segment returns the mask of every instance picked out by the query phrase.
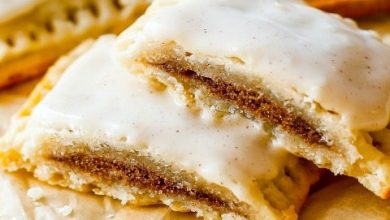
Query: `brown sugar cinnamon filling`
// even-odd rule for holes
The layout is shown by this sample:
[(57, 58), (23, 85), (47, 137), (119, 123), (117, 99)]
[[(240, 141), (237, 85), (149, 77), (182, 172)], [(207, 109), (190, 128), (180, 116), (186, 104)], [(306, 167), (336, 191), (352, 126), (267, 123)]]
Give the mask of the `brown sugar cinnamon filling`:
[(199, 75), (194, 71), (182, 67), (178, 64), (173, 62), (167, 62), (158, 64), (150, 63), (149, 64), (164, 71), (177, 78), (178, 80), (195, 86), (200, 85), (207, 89), (210, 93), (216, 97), (229, 102), (234, 103), (237, 107), (245, 112), (249, 112), (254, 118), (264, 120), (273, 125), (278, 125), (288, 132), (302, 138), (307, 144), (316, 144), (330, 146), (324, 135), (313, 126), (301, 117), (295, 114), (283, 107), (266, 94), (241, 86), (220, 80), (215, 80), (211, 78)]
[(76, 170), (82, 173), (102, 179), (111, 183), (119, 182), (128, 186), (134, 186), (149, 191), (162, 193), (166, 195), (179, 197), (183, 196), (193, 201), (203, 203), (222, 213), (233, 212), (245, 217), (242, 206), (235, 202), (226, 200), (213, 193), (201, 188), (192, 186), (180, 177), (176, 177), (173, 175), (165, 175), (161, 168), (165, 165), (157, 166), (154, 168), (149, 165), (153, 162), (145, 157), (140, 158), (131, 152), (117, 152), (107, 151), (100, 152), (74, 151), (65, 152), (64, 151), (51, 154), (48, 159), (55, 162), (63, 164), (73, 170)]

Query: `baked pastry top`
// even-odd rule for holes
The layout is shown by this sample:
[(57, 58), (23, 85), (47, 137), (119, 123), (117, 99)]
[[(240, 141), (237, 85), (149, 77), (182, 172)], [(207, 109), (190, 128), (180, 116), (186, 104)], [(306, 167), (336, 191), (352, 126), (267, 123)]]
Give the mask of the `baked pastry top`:
[(352, 21), (343, 19), (339, 16), (325, 13), (308, 6), (301, 1), (256, 1), (246, 0), (237, 2), (232, 0), (204, 1), (192, 0), (157, 0), (137, 22), (121, 34), (118, 40), (117, 47), (124, 63), (134, 72), (157, 78), (165, 84), (173, 87), (180, 85), (210, 104), (227, 112), (239, 112), (247, 117), (271, 125), (274, 135), (292, 152), (313, 161), (321, 167), (330, 168), (335, 174), (345, 174), (356, 177), (367, 187), (382, 197), (390, 196), (390, 158), (374, 147), (370, 133), (387, 127), (390, 115), (390, 48), (382, 43), (375, 33), (358, 29)]
[(0, 1), (0, 88), (12, 85), (23, 80), (39, 75), (42, 75), (49, 66), (60, 56), (68, 51), (87, 38), (93, 38), (105, 33), (118, 33), (129, 25), (141, 14), (149, 4), (149, 0), (70, 0), (66, 1), (60, 0), (12, 0), (12, 1)]
[(35, 90), (23, 109), (18, 114), (1, 142), (0, 160), (2, 165), (9, 170), (24, 168), (34, 172), (35, 176), (42, 180), (80, 190), (92, 190), (97, 193), (111, 196), (133, 204), (148, 204), (163, 203), (175, 210), (193, 211), (202, 216), (212, 218), (243, 217), (253, 219), (295, 219), (297, 211), (302, 204), (311, 184), (318, 178), (318, 172), (308, 163), (288, 153), (272, 135), (265, 126), (254, 122), (238, 114), (225, 114), (207, 106), (188, 96), (183, 89), (179, 87), (172, 89), (155, 80), (148, 80), (126, 71), (116, 60), (115, 52), (112, 48), (115, 38), (107, 35), (94, 43), (88, 42), (68, 57), (59, 61)]

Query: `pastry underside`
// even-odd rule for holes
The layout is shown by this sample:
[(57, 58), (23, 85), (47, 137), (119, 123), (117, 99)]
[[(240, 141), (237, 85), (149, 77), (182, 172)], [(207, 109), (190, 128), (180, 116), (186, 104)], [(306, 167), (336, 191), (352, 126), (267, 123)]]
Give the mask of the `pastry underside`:
[[(305, 199), (310, 187), (318, 178), (318, 170), (309, 163), (289, 154), (283, 160), (279, 161), (283, 165), (270, 180), (255, 180), (256, 188), (261, 194), (261, 198), (257, 196), (259, 203), (255, 206), (240, 200), (228, 187), (208, 181), (196, 172), (186, 170), (174, 163), (165, 162), (164, 157), (159, 158), (151, 155), (142, 150), (142, 146), (131, 147), (122, 141), (76, 135), (77, 132), (66, 129), (46, 134), (44, 138), (38, 137), (27, 137), (26, 132), (34, 108), (49, 94), (69, 65), (92, 46), (94, 42), (87, 42), (63, 58), (59, 59), (36, 88), (24, 106), (14, 118), (10, 127), (1, 141), (0, 165), (7, 170), (13, 170), (24, 169), (34, 173), (35, 177), (46, 182), (82, 191), (90, 191), (120, 199), (124, 203), (139, 205), (164, 204), (176, 211), (189, 211), (196, 212), (198, 216), (214, 219), (226, 218), (241, 219), (297, 219), (297, 213)], [(33, 152), (26, 153), (23, 147), (35, 138), (41, 138), (41, 145), (33, 147)], [(222, 173), (217, 175), (226, 175)]]
[(51, 64), (60, 56), (68, 51), (87, 38), (93, 38), (105, 33), (118, 33), (129, 25), (138, 17), (142, 14), (150, 2), (146, 0), (131, 0), (127, 1), (113, 0), (73, 0), (69, 1), (53, 0), (41, 2), (34, 7), (20, 15), (4, 22), (0, 24), (0, 88), (6, 87), (35, 76), (42, 75)]
[[(161, 1), (154, 3), (138, 21), (119, 36), (117, 47), (122, 55), (122, 61), (134, 72), (158, 79), (168, 86), (175, 87), (184, 87), (188, 94), (224, 112), (237, 112), (250, 119), (266, 124), (271, 128), (273, 135), (283, 142), (290, 152), (314, 162), (318, 167), (330, 169), (333, 173), (348, 175), (356, 178), (366, 187), (379, 196), (386, 198), (390, 196), (390, 158), (377, 147), (370, 132), (359, 129), (353, 129), (340, 122), (342, 118), (340, 113), (324, 108), (319, 102), (312, 100), (305, 94), (295, 88), (286, 89), (277, 82), (261, 76), (254, 68), (256, 56), (251, 57), (248, 65), (243, 57), (238, 56), (224, 55), (212, 46), (214, 38), (218, 30), (223, 33), (242, 28), (223, 26), (216, 30), (207, 30), (207, 20), (197, 19), (196, 15), (181, 15), (190, 25), (193, 19), (197, 25), (204, 25), (205, 29), (193, 28), (189, 25), (174, 33), (180, 36), (165, 35), (161, 38), (151, 30), (150, 26), (157, 26), (159, 31), (170, 30), (167, 24), (161, 22), (157, 23), (154, 19), (168, 18), (176, 6), (181, 4), (176, 1)], [(247, 57), (250, 49), (245, 48), (243, 52)], [(309, 12), (319, 13), (307, 6)], [(264, 55), (270, 64), (274, 61)], [(284, 25), (277, 23), (273, 25), (277, 27)], [(207, 50), (207, 42), (212, 49)], [(275, 46), (275, 50), (280, 50), (279, 46)], [(184, 21), (180, 25), (188, 25)], [(272, 40), (267, 44), (275, 44)], [(196, 43), (190, 45), (191, 40)], [(224, 38), (219, 40), (224, 43)], [(322, 19), (326, 18), (324, 13)], [(282, 38), (281, 43), (285, 43)]]

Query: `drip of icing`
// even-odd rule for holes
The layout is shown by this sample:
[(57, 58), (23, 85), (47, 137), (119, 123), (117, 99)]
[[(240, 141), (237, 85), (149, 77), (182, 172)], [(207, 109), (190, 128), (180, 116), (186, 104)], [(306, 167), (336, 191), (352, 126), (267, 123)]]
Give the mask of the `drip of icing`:
[(140, 22), (142, 31), (133, 33), (131, 28), (120, 37), (125, 40), (129, 37), (128, 32), (135, 41), (126, 49), (126, 54), (143, 47), (147, 44), (153, 42), (175, 42), (189, 52), (202, 54), (214, 57), (237, 57), (243, 61), (251, 76), (263, 78), (272, 85), (286, 90), (292, 93), (297, 92), (320, 104), (325, 109), (338, 113), (341, 117), (341, 122), (349, 126), (353, 129), (377, 130), (386, 126), (389, 120), (390, 112), (390, 48), (379, 41), (372, 32), (360, 30), (348, 20), (344, 20), (338, 16), (325, 13), (305, 5), (302, 1), (284, 0), (244, 0), (240, 1), (232, 0), (184, 0), (180, 1), (156, 1), (148, 13)]

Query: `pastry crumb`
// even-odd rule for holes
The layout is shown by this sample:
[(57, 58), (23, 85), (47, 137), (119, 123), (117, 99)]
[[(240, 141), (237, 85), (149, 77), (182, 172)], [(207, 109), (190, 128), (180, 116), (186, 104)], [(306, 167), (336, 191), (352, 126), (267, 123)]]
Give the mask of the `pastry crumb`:
[(71, 206), (67, 205), (65, 205), (65, 206), (57, 208), (56, 207), (56, 212), (62, 216), (64, 217), (68, 216), (73, 212), (73, 208)]
[(27, 192), (27, 196), (34, 201), (37, 201), (43, 198), (44, 197), (44, 193), (42, 189), (43, 188), (37, 187), (34, 187), (30, 188)]
[(111, 214), (107, 215), (108, 220), (109, 219), (111, 219), (115, 218), (115, 215), (114, 214)]

